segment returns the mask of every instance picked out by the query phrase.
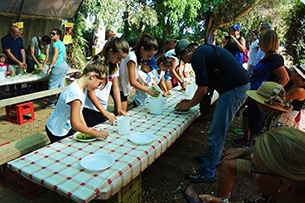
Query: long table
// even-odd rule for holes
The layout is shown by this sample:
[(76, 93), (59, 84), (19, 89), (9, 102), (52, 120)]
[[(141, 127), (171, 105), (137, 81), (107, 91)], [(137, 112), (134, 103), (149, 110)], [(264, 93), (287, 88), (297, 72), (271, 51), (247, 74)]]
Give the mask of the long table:
[[(5, 80), (0, 80), (0, 86), (12, 85), (16, 84), (31, 83), (40, 81), (49, 79), (48, 78), (47, 75), (43, 73), (39, 73), (41, 74), (33, 74), (21, 75), (17, 75), (13, 77), (9, 76), (4, 79)], [(69, 68), (67, 72), (67, 76), (65, 77), (69, 78), (69, 75), (73, 74), (73, 73), (81, 71), (79, 69), (75, 69)]]
[[(78, 142), (71, 137), (69, 137), (9, 162), (8, 167), (22, 176), (34, 182), (69, 198), (76, 202), (89, 202), (93, 199), (109, 199), (140, 174), (174, 143), (184, 131), (200, 114), (198, 106), (192, 107), (188, 114), (177, 114), (173, 112), (175, 106), (181, 99), (185, 98), (185, 91), (177, 89), (172, 90), (172, 95), (166, 100), (163, 115), (151, 115), (146, 107), (141, 106), (128, 111), (128, 115), (132, 117), (133, 121), (131, 125), (131, 133), (140, 132), (148, 132), (152, 133), (156, 136), (156, 140), (149, 144), (145, 145), (137, 145), (128, 140), (129, 135), (119, 135), (117, 132), (117, 127), (106, 122), (97, 126), (100, 128), (105, 129), (110, 133), (106, 141), (98, 140), (87, 143)], [(83, 168), (80, 164), (80, 160), (88, 154), (110, 154), (115, 158), (115, 163), (109, 168), (103, 171), (89, 171)]]

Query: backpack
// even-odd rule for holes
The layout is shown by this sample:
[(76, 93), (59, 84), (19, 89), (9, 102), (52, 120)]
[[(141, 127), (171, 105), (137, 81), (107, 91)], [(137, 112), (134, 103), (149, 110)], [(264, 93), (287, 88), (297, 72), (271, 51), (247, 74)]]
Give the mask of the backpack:
[(243, 63), (247, 63), (249, 59), (247, 47), (243, 53)]

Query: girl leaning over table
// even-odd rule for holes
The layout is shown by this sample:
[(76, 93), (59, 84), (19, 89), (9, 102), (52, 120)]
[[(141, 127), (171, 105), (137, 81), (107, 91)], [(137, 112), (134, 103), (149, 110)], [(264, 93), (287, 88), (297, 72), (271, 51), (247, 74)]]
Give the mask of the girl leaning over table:
[(97, 137), (106, 139), (108, 137), (108, 133), (106, 131), (97, 129), (93, 127), (88, 127), (85, 122), (82, 112), (83, 107), (86, 95), (85, 96), (86, 89), (90, 90), (94, 90), (98, 88), (103, 88), (107, 85), (108, 71), (107, 65), (102, 62), (97, 61), (93, 61), (87, 65), (82, 74), (80, 78), (76, 80), (72, 83), (61, 93), (54, 111), (52, 113), (46, 124), (46, 131), (51, 143), (55, 142), (71, 135), (76, 131), (87, 134)]
[(118, 85), (118, 78), (119, 74), (118, 65), (121, 61), (124, 58), (128, 55), (129, 51), (129, 45), (127, 41), (123, 38), (114, 37), (114, 38), (108, 40), (103, 49), (100, 53), (93, 57), (93, 60), (97, 60), (102, 61), (107, 65), (108, 69), (109, 76), (107, 85), (102, 89), (88, 90), (83, 111), (84, 118), (87, 125), (91, 127), (103, 122), (107, 119), (113, 122), (117, 117), (112, 113), (107, 111), (108, 100), (110, 91), (115, 102), (115, 110), (118, 115), (126, 115), (126, 111), (122, 110), (120, 93)]
[(159, 48), (157, 40), (148, 34), (143, 34), (129, 53), (127, 57), (120, 62), (119, 75), (119, 85), (121, 96), (121, 103), (123, 111), (127, 111), (128, 103), (128, 97), (133, 87), (137, 89), (147, 93), (152, 96), (157, 96), (160, 92), (152, 88), (149, 88), (143, 85), (137, 80), (139, 71), (143, 62), (151, 59), (157, 52)]

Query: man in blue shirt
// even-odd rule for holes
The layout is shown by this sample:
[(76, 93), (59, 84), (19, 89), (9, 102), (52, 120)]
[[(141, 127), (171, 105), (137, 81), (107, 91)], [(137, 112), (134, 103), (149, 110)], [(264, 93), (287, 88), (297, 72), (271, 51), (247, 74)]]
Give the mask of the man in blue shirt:
[(203, 162), (200, 166), (199, 171), (195, 173), (186, 175), (187, 179), (192, 182), (213, 182), (215, 178), (215, 173), (216, 165), (220, 163), (227, 130), (240, 106), (244, 103), (247, 97), (245, 92), (250, 89), (249, 78), (246, 71), (230, 52), (223, 48), (207, 45), (198, 46), (196, 43), (190, 43), (187, 39), (182, 39), (176, 44), (175, 51), (178, 58), (186, 63), (191, 63), (193, 69), (196, 77), (196, 83), (198, 87), (192, 99), (190, 100), (183, 100), (175, 106), (176, 110), (184, 111), (200, 103), (211, 87), (219, 93), (219, 98), (214, 113), (208, 134), (208, 143), (207, 152)]
[[(8, 34), (3, 37), (2, 37), (1, 41), (3, 50), (6, 55), (7, 55), (9, 67), (9, 70), (15, 72), (13, 73), (17, 75), (21, 73), (22, 69), (26, 70), (26, 59), (25, 52), (22, 39), (20, 36), (20, 31), (18, 27), (14, 25), (10, 27), (10, 30)], [(11, 94), (13, 97), (14, 95), (14, 86), (12, 85), (10, 86)], [(17, 93), (20, 94), (21, 86), (20, 84), (15, 86), (17, 86)]]

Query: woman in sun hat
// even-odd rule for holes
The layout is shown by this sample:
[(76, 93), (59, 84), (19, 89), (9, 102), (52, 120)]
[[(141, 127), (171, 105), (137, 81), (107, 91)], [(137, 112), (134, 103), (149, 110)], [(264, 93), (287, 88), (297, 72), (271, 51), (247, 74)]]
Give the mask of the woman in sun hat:
[(294, 67), (294, 71), (292, 72), (291, 77), (292, 84), (287, 91), (286, 97), (290, 100), (293, 106), (293, 110), (290, 112), (291, 116), (295, 118), (296, 122), (299, 123), (301, 114), (301, 110), (304, 104), (305, 100), (305, 66), (304, 64), (302, 65), (298, 65)]
[[(279, 84), (275, 82), (270, 82), (266, 81), (256, 90), (250, 90), (246, 92), (247, 95), (254, 100), (255, 100), (258, 106), (259, 110), (266, 113), (267, 117), (264, 129), (265, 131), (282, 127), (297, 127), (294, 119), (288, 112), (292, 110), (292, 104), (285, 98), (286, 93), (283, 87)], [(251, 166), (250, 158), (249, 154), (253, 151), (254, 145), (246, 149), (240, 148), (229, 149), (224, 152), (224, 154), (221, 166), (221, 172), (219, 178), (218, 195), (223, 197), (228, 198), (231, 192), (233, 186), (234, 180), (234, 176), (236, 176), (248, 179), (252, 179), (252, 175), (248, 172)]]

